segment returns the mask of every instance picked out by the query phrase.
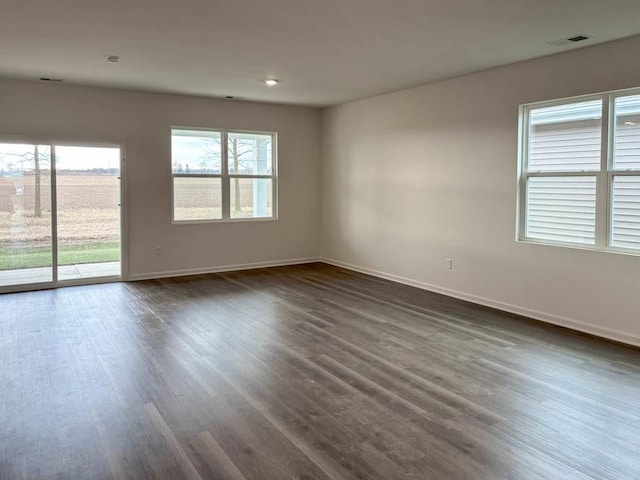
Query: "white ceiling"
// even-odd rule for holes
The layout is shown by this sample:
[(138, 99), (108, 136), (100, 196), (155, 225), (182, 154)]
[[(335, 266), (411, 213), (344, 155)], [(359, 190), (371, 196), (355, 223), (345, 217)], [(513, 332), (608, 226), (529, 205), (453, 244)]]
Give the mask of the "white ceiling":
[[(319, 106), (327, 106), (513, 62), (640, 33), (640, 0), (205, 0), (0, 0), (0, 76), (21, 78), (60, 77), (67, 82), (221, 97), (229, 95), (252, 100)], [(577, 34), (590, 34), (594, 39), (563, 48), (548, 46), (546, 42)], [(269, 89), (260, 81), (267, 77), (279, 78), (282, 84)], [(122, 56), (120, 64), (108, 64), (104, 57), (110, 54)]]

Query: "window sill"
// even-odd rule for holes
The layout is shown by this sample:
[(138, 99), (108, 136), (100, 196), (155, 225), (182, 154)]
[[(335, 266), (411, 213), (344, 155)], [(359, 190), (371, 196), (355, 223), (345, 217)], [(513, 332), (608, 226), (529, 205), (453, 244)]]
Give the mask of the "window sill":
[(520, 238), (515, 241), (519, 243), (534, 245), (549, 247), (557, 247), (575, 250), (579, 250), (610, 254), (626, 255), (627, 256), (640, 257), (640, 250), (634, 250), (612, 247), (608, 247), (604, 248), (593, 245), (567, 244), (561, 243), (557, 243), (541, 240), (526, 238)]
[(279, 217), (259, 217), (257, 218), (248, 218), (226, 219), (217, 219), (195, 220), (172, 220), (172, 225), (181, 225), (204, 224), (231, 224), (235, 223), (264, 222), (270, 222), (277, 221)]

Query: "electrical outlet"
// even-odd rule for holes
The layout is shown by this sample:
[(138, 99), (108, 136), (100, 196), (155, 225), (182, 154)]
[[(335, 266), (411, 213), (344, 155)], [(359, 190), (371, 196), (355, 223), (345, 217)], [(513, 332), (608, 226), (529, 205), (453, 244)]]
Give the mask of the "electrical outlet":
[(453, 265), (452, 263), (452, 259), (450, 258), (446, 258), (445, 261), (445, 267), (448, 269), (452, 269)]
[(155, 254), (157, 255), (161, 255), (161, 246), (156, 246)]

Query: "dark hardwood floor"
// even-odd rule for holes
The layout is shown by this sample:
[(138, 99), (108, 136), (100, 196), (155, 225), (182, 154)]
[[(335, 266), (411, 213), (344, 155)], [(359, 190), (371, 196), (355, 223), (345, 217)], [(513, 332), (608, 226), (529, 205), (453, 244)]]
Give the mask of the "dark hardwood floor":
[(151, 281), (75, 287), (0, 296), (0, 479), (179, 479), (276, 480), (297, 479), (640, 479), (640, 351), (423, 291), (319, 264)]

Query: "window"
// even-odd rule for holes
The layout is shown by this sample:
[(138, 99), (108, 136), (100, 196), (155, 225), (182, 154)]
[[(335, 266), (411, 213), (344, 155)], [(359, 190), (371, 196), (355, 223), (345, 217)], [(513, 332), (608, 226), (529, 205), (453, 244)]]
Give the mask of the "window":
[(276, 192), (275, 157), (276, 137), (275, 133), (172, 128), (173, 222), (188, 222), (230, 221), (245, 219), (276, 219)]
[(566, 100), (525, 105), (521, 107), (521, 134), (519, 180), (519, 239), (542, 243), (640, 253), (640, 92), (623, 91)]

